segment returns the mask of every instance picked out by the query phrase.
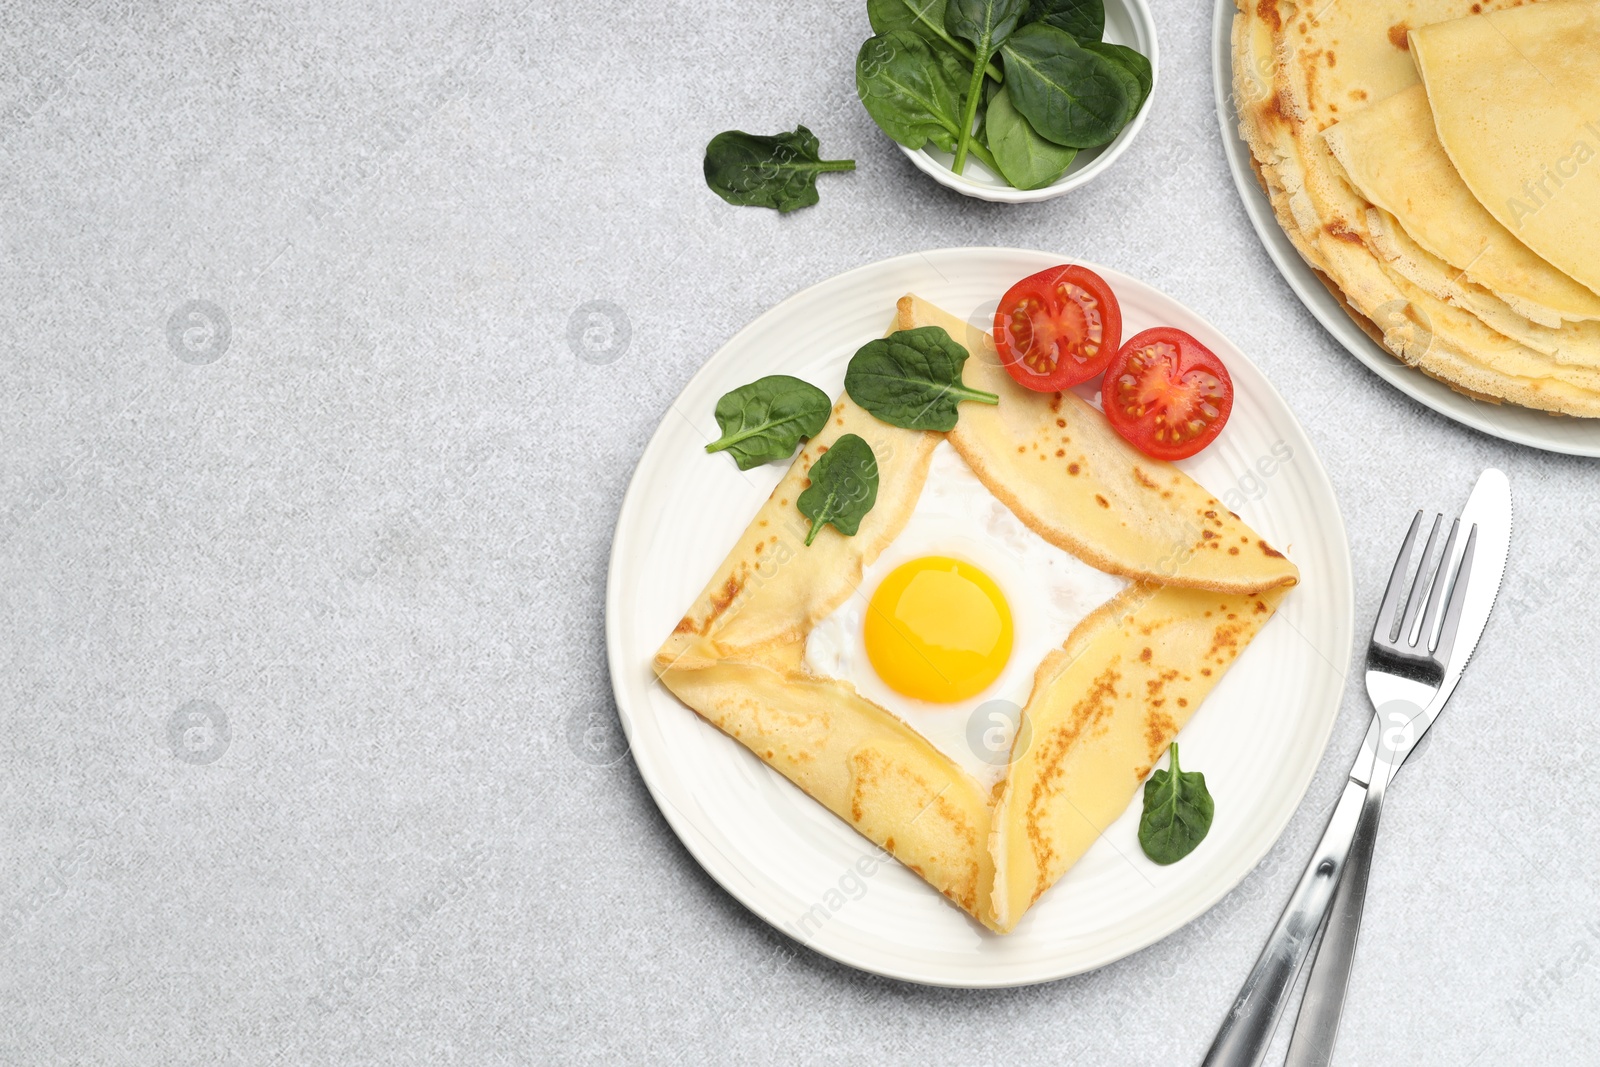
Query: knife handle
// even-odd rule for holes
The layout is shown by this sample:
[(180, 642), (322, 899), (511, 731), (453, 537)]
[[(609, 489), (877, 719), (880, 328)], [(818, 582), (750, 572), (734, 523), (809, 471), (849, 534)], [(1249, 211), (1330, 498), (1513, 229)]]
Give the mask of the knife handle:
[(1326, 928), (1315, 956), (1286, 1058), (1286, 1067), (1326, 1067), (1331, 1060), (1354, 958), (1388, 775), (1388, 767), (1380, 764), (1366, 793), (1343, 877), (1339, 881)]
[(1348, 858), (1367, 790), (1360, 782), (1348, 781), (1324, 833), (1284, 911), (1238, 995), (1203, 1062), (1203, 1067), (1258, 1067), (1266, 1053), (1279, 1018), (1331, 902)]

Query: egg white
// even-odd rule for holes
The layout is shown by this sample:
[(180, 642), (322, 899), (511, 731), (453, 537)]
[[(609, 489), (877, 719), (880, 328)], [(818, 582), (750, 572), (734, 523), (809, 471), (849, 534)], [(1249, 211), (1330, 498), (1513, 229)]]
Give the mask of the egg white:
[[(926, 485), (904, 530), (865, 572), (856, 594), (813, 628), (806, 644), (804, 665), (814, 674), (850, 682), (860, 694), (894, 713), (986, 786), (1002, 778), (1019, 708), (1026, 703), (1037, 667), (1048, 652), (1062, 644), (1079, 621), (1127, 586), (1126, 580), (1101, 572), (1049, 543), (1027, 527), (985, 487), (947, 441), (935, 448)], [(888, 687), (873, 669), (863, 641), (863, 619), (871, 597), (884, 577), (905, 562), (925, 556), (946, 556), (964, 560), (989, 574), (1005, 595), (1013, 617), (1014, 641), (1011, 655), (999, 677), (981, 693), (960, 702), (942, 705), (905, 696)]]

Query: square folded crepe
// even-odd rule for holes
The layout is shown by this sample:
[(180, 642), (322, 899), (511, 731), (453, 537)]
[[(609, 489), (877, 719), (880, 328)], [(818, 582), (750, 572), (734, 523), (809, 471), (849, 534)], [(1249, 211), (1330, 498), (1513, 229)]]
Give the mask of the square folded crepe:
[[(808, 443), (654, 658), (653, 670), (677, 697), (917, 874), (988, 929), (1004, 934), (1125, 809), (1178, 732), (1299, 578), (1293, 564), (1176, 467), (1143, 456), (1115, 434), (1101, 413), (1072, 393), (1044, 394), (1022, 389), (1000, 367), (991, 338), (917, 297), (900, 300), (892, 330), (938, 325), (970, 352), (963, 374), (966, 385), (1000, 395), (999, 405), (962, 404), (958, 426), (947, 434), (891, 427), (841, 396), (825, 429)], [(901, 533), (921, 493), (935, 446), (947, 439), (993, 496), (1043, 539), (1097, 568), (1133, 583), (1083, 619), (1038, 666), (1005, 776), (988, 788), (905, 722), (840, 679), (817, 676), (805, 667), (808, 632), (858, 591), (863, 570)], [(878, 460), (880, 483), (876, 504), (852, 537), (825, 527), (810, 547), (795, 502), (813, 462), (846, 432), (866, 438)]]

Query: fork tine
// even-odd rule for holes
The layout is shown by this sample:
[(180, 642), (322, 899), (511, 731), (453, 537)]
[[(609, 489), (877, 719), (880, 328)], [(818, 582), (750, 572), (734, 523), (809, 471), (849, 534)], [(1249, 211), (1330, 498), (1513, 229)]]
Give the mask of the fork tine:
[(1415, 645), (1415, 624), (1435, 570), (1432, 560), (1437, 537), (1442, 521), (1442, 513), (1436, 515), (1419, 561), (1417, 571), (1407, 598), (1403, 624), (1396, 638), (1410, 645)]
[(1439, 617), (1440, 607), (1445, 599), (1445, 592), (1452, 576), (1449, 569), (1458, 534), (1460, 519), (1452, 520), (1452, 525), (1437, 565), (1418, 633), (1418, 640), (1424, 650), (1431, 649)]
[(1450, 656), (1464, 608), (1465, 597), (1474, 557), (1478, 525), (1474, 524), (1470, 530), (1460, 564), (1453, 578), (1451, 589), (1437, 643), (1434, 649), (1435, 658), (1446, 661)]
[(1385, 644), (1392, 643), (1401, 592), (1404, 585), (1413, 548), (1422, 517), (1423, 511), (1419, 509), (1411, 523), (1400, 550), (1375, 621), (1373, 640)]

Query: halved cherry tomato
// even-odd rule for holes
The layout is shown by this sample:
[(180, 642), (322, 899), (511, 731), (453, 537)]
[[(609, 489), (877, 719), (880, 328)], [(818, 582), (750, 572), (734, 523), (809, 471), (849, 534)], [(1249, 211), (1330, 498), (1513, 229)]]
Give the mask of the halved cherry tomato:
[(1160, 327), (1137, 334), (1120, 349), (1107, 367), (1102, 387), (1102, 402), (1105, 414), (1116, 432), (1146, 455), (1171, 461), (1195, 455), (1216, 438), (1228, 419), (1233, 404), (1233, 385), (1223, 362), (1191, 336), (1176, 328)]
[(1100, 375), (1121, 341), (1120, 305), (1106, 282), (1095, 273), (1078, 265), (1061, 265), (1022, 279), (1009, 289), (996, 310), (993, 335), (1001, 361), (1012, 378), (1028, 389), (1044, 392), (1057, 392)]

